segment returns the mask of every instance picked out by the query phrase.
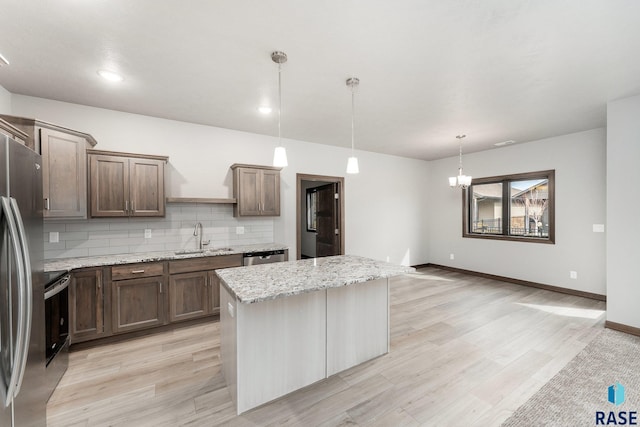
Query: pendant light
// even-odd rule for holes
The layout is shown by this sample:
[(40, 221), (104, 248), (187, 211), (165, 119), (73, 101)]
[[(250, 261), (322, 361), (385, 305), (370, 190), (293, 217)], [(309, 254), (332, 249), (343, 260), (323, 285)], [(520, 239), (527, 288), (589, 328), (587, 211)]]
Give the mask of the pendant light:
[(464, 189), (468, 188), (471, 184), (472, 178), (471, 176), (467, 176), (463, 174), (462, 161), (462, 139), (466, 137), (466, 135), (457, 135), (456, 137), (459, 142), (459, 161), (458, 176), (453, 177), (449, 177), (449, 184), (451, 188), (457, 188)]
[(355, 156), (354, 150), (355, 132), (355, 104), (354, 100), (355, 96), (355, 90), (359, 84), (359, 78), (353, 77), (346, 80), (346, 85), (351, 88), (352, 95), (352, 99), (351, 142), (351, 157), (348, 158), (346, 173), (351, 174), (359, 174), (359, 169), (358, 160)]
[(281, 98), (282, 100), (281, 91), (281, 65), (287, 61), (287, 55), (283, 52), (275, 51), (271, 53), (271, 60), (278, 64), (278, 146), (274, 149), (273, 166), (278, 167), (286, 167), (288, 164), (286, 150), (282, 144), (281, 137)]

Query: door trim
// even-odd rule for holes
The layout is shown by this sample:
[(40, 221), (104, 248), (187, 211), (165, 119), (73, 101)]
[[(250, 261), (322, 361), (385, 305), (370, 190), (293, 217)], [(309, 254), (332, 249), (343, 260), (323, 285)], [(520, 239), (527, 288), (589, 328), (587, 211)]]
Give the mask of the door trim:
[(344, 177), (305, 174), (297, 173), (296, 176), (296, 260), (301, 259), (301, 223), (300, 218), (304, 208), (302, 205), (305, 201), (301, 196), (302, 181), (322, 181), (330, 183), (337, 183), (339, 198), (339, 224), (340, 234), (339, 243), (339, 254), (344, 256), (345, 250), (345, 200)]

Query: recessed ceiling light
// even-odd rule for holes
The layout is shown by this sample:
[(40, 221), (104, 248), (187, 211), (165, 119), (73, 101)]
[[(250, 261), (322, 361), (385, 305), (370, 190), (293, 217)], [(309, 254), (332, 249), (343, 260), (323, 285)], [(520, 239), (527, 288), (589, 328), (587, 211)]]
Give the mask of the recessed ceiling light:
[(272, 108), (268, 106), (260, 106), (259, 108), (258, 106), (258, 111), (262, 114), (269, 114), (272, 112)]
[(508, 140), (506, 141), (498, 142), (493, 145), (499, 147), (501, 146), (510, 145), (515, 143), (515, 141), (513, 140)]
[(97, 73), (104, 79), (111, 82), (120, 82), (124, 80), (123, 76), (115, 72), (106, 70), (99, 70)]
[(9, 61), (1, 54), (0, 55), (0, 66), (7, 65), (7, 66), (9, 65)]

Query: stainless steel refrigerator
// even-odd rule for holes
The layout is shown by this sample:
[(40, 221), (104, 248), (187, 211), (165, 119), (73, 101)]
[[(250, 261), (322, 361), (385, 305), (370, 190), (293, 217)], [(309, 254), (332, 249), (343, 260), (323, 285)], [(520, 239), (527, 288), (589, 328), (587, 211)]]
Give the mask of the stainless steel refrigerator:
[(0, 427), (46, 427), (45, 345), (44, 287), (43, 262), (42, 176), (40, 155), (0, 133)]

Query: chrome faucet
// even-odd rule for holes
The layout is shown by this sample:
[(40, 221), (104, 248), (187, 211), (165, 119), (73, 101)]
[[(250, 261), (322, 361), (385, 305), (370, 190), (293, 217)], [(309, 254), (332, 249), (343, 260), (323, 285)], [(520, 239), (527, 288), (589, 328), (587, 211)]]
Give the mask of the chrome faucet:
[(193, 236), (197, 236), (198, 248), (199, 250), (203, 250), (205, 246), (209, 244), (211, 240), (203, 241), (203, 230), (201, 222), (197, 222), (195, 226)]

